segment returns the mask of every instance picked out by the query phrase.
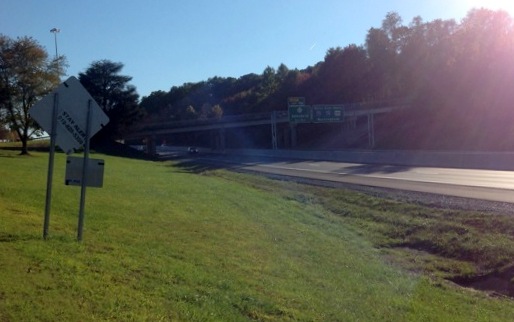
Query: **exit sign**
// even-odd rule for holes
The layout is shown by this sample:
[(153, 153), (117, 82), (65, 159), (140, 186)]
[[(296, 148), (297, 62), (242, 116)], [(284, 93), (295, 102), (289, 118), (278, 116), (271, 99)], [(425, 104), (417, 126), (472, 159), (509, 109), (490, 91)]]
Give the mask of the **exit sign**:
[(311, 113), (311, 107), (309, 106), (302, 105), (299, 105), (295, 106), (289, 106), (288, 112), (289, 116), (289, 121), (293, 123), (310, 123), (312, 118)]
[(312, 121), (316, 123), (342, 122), (344, 117), (344, 110), (343, 106), (339, 105), (314, 105), (312, 108)]

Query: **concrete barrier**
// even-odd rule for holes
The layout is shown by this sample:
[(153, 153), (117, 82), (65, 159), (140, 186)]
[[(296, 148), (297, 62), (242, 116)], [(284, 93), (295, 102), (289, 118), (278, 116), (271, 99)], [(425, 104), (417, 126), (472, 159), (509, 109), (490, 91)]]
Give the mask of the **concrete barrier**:
[(243, 155), (248, 156), (263, 157), (286, 158), (290, 159), (335, 161), (342, 162), (372, 164), (379, 164), (413, 166), (438, 167), (499, 170), (514, 170), (514, 152), (460, 152), (438, 151), (415, 151), (393, 150), (357, 150), (335, 151), (312, 151), (290, 150), (272, 150), (242, 149), (240, 150), (227, 150), (223, 152), (226, 154)]

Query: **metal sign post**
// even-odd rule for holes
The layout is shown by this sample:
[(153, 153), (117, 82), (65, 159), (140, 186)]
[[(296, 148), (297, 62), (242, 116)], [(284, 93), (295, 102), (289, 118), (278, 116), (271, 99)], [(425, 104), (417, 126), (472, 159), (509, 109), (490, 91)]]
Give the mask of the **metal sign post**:
[(46, 240), (48, 236), (49, 224), (50, 220), (51, 200), (52, 191), (53, 173), (55, 153), (56, 139), (57, 134), (56, 132), (57, 122), (58, 106), (58, 102), (59, 98), (58, 93), (54, 93), (53, 98), (52, 120), (51, 124), (50, 139), (50, 149), (48, 169), (47, 182), (46, 200), (45, 205), (45, 210), (43, 230), (43, 238)]
[(81, 192), (80, 203), (80, 207), (78, 221), (78, 227), (77, 240), (82, 241), (83, 228), (84, 220), (84, 216), (85, 200), (87, 183), (88, 163), (89, 154), (90, 146), (90, 141), (91, 119), (92, 115), (91, 108), (92, 100), (88, 100), (87, 114), (86, 131), (86, 138), (84, 150), (84, 154), (82, 171)]
[[(82, 240), (86, 186), (88, 182), (87, 178), (90, 174), (88, 171), (90, 138), (109, 122), (109, 118), (82, 85), (78, 79), (72, 76), (60, 85), (51, 93), (44, 97), (29, 110), (30, 115), (45, 131), (49, 132), (51, 137), (46, 199), (43, 238), (47, 239), (49, 225), (55, 149), (56, 144), (69, 155), (81, 147), (85, 147), (81, 183), (81, 193), (78, 234), (78, 241)], [(94, 186), (102, 186), (96, 181)], [(53, 113), (48, 113), (50, 109)]]

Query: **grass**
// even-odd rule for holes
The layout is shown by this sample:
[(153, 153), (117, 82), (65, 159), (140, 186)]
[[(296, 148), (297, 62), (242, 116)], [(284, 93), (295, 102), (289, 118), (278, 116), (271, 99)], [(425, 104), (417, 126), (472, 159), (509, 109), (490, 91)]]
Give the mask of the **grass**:
[[(342, 190), (318, 188), (218, 170), (195, 173), (170, 162), (153, 162), (98, 155), (90, 157), (106, 159), (104, 188), (87, 190), (84, 242), (75, 242), (80, 189), (64, 185), (65, 156), (57, 153), (49, 240), (42, 241), (42, 221), (45, 197), (47, 153), (34, 153), (30, 156), (18, 156), (16, 151), (0, 150), (0, 317), (0, 321), (67, 321), (71, 320), (176, 321), (466, 321), (510, 321), (514, 316), (514, 307), (510, 299), (490, 297), (483, 293), (460, 288), (439, 278), (451, 274), (472, 273), (508, 264), (500, 255), (490, 256), (482, 267), (470, 258), (459, 258), (457, 249), (451, 252), (442, 245), (429, 252), (409, 246), (431, 239), (428, 235), (441, 220), (446, 233), (453, 227), (482, 227), (472, 237), (486, 240), (474, 249), (474, 242), (469, 242), (470, 254), (484, 247), (483, 253), (506, 251), (510, 257), (511, 231), (487, 220), (483, 215), (475, 214), (468, 221), (463, 213), (452, 213), (399, 203)], [(434, 245), (451, 243), (451, 237), (444, 237)], [(424, 222), (428, 228), (409, 233), (409, 227), (423, 227)], [(496, 220), (510, 224), (506, 217), (498, 216)]]

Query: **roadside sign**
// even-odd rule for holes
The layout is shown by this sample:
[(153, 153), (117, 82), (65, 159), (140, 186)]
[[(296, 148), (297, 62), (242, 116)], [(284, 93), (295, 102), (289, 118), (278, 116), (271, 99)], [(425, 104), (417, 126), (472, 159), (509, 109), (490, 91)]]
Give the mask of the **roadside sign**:
[(310, 123), (311, 121), (311, 108), (310, 106), (300, 105), (290, 105), (288, 109), (289, 118), (289, 122), (296, 123)]
[(305, 97), (289, 97), (288, 100), (288, 106), (295, 105), (305, 105)]
[(101, 187), (103, 183), (103, 160), (95, 165), (95, 160), (89, 160), (90, 138), (109, 122), (109, 119), (76, 77), (70, 77), (53, 91), (38, 102), (29, 110), (29, 114), (44, 130), (50, 134), (50, 144), (45, 211), (43, 230), (43, 238), (47, 239), (49, 227), (55, 150), (55, 146), (59, 145), (62, 150), (68, 154), (73, 153), (76, 148), (84, 147), (84, 154), (81, 167), (74, 164), (81, 164), (73, 158), (69, 158), (65, 184), (81, 185), (80, 205), (77, 240), (81, 242), (83, 229), (86, 185)]
[(344, 110), (343, 106), (339, 105), (313, 105), (312, 108), (312, 121), (316, 123), (337, 122), (342, 122), (344, 118)]
[[(83, 164), (84, 160), (80, 157), (76, 157), (68, 156), (66, 162), (65, 185), (82, 186)], [(91, 187), (96, 187), (101, 188), (103, 185), (103, 180), (105, 161), (101, 159), (88, 159), (86, 178), (87, 176), (86, 186)]]
[[(57, 94), (58, 102), (56, 132), (56, 143), (62, 150), (68, 154), (85, 145), (86, 140), (90, 138), (109, 122), (109, 118), (82, 85), (78, 79), (72, 76), (64, 82), (57, 88), (34, 105), (29, 111), (31, 116), (46, 132), (50, 133), (52, 128), (52, 111)], [(86, 139), (86, 132), (88, 113), (88, 101), (91, 105), (91, 112), (90, 135)]]

